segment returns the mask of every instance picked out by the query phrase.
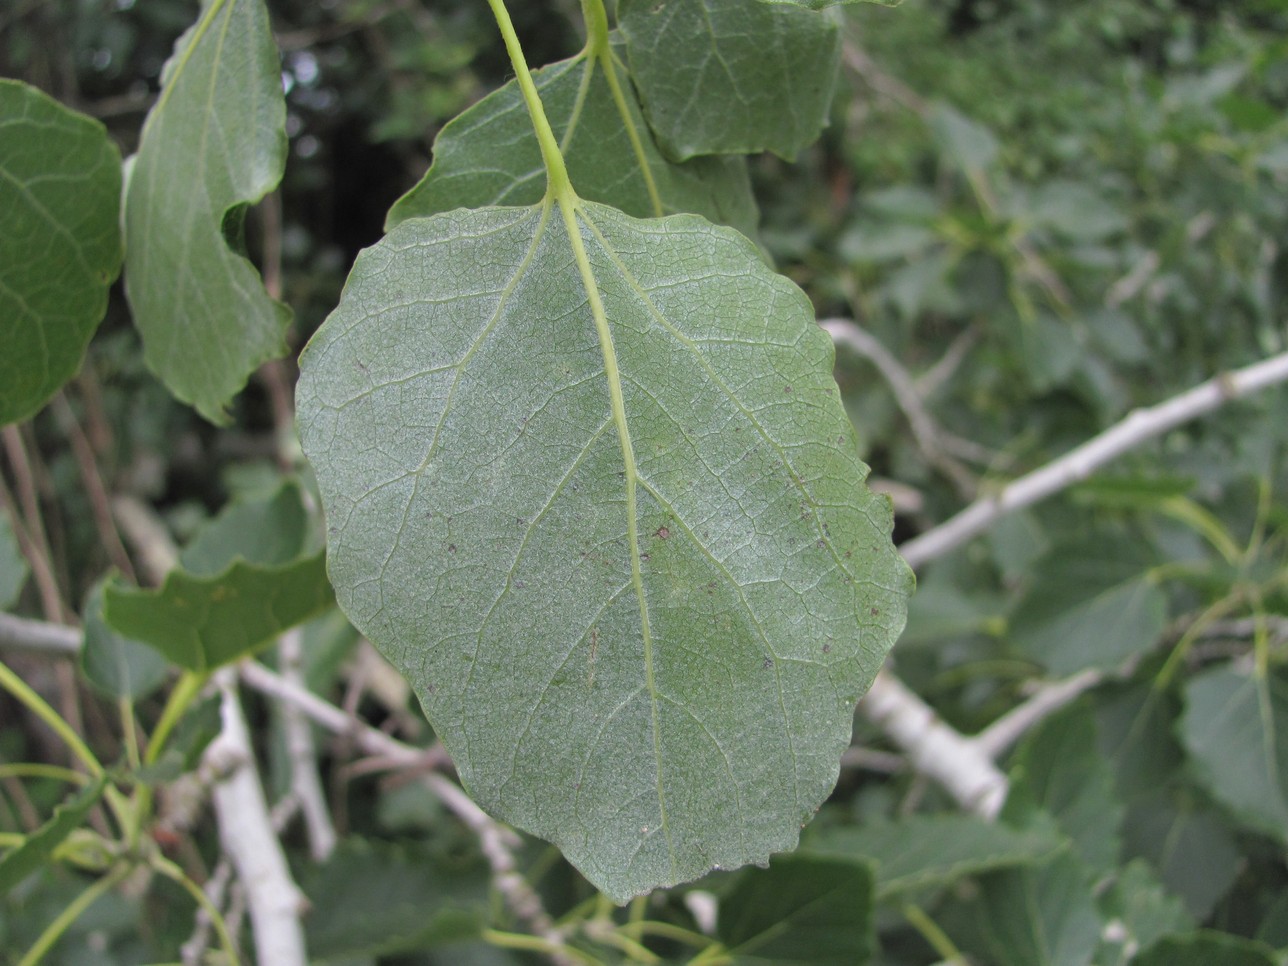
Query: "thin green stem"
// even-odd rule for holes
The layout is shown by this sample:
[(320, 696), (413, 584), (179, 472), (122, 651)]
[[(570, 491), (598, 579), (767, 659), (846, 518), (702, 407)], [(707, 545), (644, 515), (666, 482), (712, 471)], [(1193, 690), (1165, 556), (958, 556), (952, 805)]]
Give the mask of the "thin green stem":
[(129, 874), (129, 866), (123, 866), (92, 884), (63, 909), (59, 914), (46, 928), (16, 966), (35, 966), (73, 923), (81, 915), (99, 898)]
[(668, 939), (696, 947), (705, 947), (713, 942), (710, 937), (686, 928), (662, 921), (646, 920), (630, 921), (619, 928), (621, 932), (636, 939), (646, 935), (650, 935)]
[(484, 940), (498, 947), (543, 953), (547, 955), (557, 954), (584, 963), (588, 966), (605, 966), (601, 960), (571, 946), (555, 943), (540, 937), (525, 934), (505, 932), (486, 928), (481, 935)]
[(610, 46), (606, 42), (601, 50), (593, 55), (597, 58), (606, 78), (615, 105), (620, 116), (629, 141), (643, 177), (653, 212), (656, 217), (662, 217), (665, 213), (660, 194), (645, 152), (642, 138), (631, 114), (624, 90), (618, 77), (616, 62)]
[(82, 773), (62, 766), (42, 763), (28, 763), (27, 762), (0, 765), (0, 779), (11, 777), (28, 778), (44, 778), (69, 782), (82, 786), (89, 783), (90, 779)]
[(24, 844), (28, 837), (20, 833), (0, 832), (0, 848), (15, 848)]
[(548, 179), (547, 196), (558, 199), (575, 198), (563, 158), (530, 72), (515, 30), (503, 0), (488, 0), (501, 33), (516, 76), (517, 81), (536, 133)]
[(189, 893), (208, 916), (230, 963), (236, 963), (240, 961), (237, 955), (235, 942), (221, 913), (199, 885), (190, 878), (179, 866), (160, 855), (153, 857), (149, 864), (154, 870), (177, 883)]
[(143, 763), (150, 765), (157, 761), (172, 730), (205, 684), (207, 674), (190, 671), (185, 671), (172, 690), (156, 727), (151, 735)]
[(0, 663), (0, 684), (48, 725), (64, 742), (76, 757), (80, 759), (95, 778), (103, 774), (103, 766), (66, 721), (32, 689), (5, 664)]
[(592, 58), (609, 49), (609, 34), (607, 13), (604, 5), (603, 0), (581, 0), (582, 13), (587, 33), (587, 40), (585, 50), (586, 55)]
[(134, 717), (133, 705), (130, 699), (122, 696), (118, 698), (118, 712), (121, 718), (122, 736), (127, 762), (132, 770), (137, 771), (141, 766), (141, 759), (139, 749), (137, 730)]
[(951, 963), (966, 963), (965, 957), (941, 928), (919, 906), (909, 903), (904, 906), (902, 911), (907, 920), (933, 948), (935, 952), (943, 961)]

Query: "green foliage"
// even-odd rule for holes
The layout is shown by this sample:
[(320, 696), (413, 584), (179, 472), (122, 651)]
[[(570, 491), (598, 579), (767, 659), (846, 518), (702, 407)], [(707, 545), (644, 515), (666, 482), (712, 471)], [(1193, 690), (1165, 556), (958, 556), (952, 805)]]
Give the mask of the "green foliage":
[(90, 809), (94, 807), (103, 795), (106, 787), (106, 779), (102, 776), (88, 782), (69, 800), (53, 809), (53, 815), (38, 828), (26, 836), (23, 842), (5, 853), (0, 859), (0, 891), (6, 892), (42, 867), (58, 847), (83, 824)]
[(124, 208), (125, 237), (130, 254), (125, 280), (134, 320), (143, 338), (146, 361), (173, 393), (216, 423), (228, 422), (225, 406), (259, 364), (284, 353), (284, 332), (292, 313), (266, 293), (257, 271), (245, 255), (242, 234), (246, 208), (278, 185), (286, 157), (285, 113), (277, 54), (270, 35), (267, 11), (260, 0), (207, 0), (200, 20), (179, 41), (163, 75), (163, 92), (149, 114), (130, 173)]
[[(592, 881), (618, 900), (786, 850), (832, 787), (856, 702), (892, 641), (910, 574), (889, 548), (887, 510), (856, 487), (866, 470), (839, 445), (851, 437), (830, 376), (831, 349), (798, 289), (768, 271), (749, 241), (690, 216), (644, 222), (587, 202), (576, 207), (576, 246), (549, 202), (536, 207), (461, 212), (405, 223), (358, 259), (342, 302), (302, 356), (298, 406), (303, 446), (318, 476), (330, 520), (331, 576), (346, 614), (408, 676), (475, 799), (507, 820), (555, 842)], [(570, 284), (570, 262), (583, 265), (582, 286)]]
[(119, 153), (101, 124), (63, 106), (43, 93), (19, 81), (0, 79), (0, 266), (0, 425), (32, 416), (81, 366), (87, 347), (105, 312), (108, 288), (121, 269), (122, 247), (118, 218), (121, 172)]
[(7, 610), (16, 603), (29, 574), (29, 567), (22, 553), (8, 517), (0, 516), (0, 610)]

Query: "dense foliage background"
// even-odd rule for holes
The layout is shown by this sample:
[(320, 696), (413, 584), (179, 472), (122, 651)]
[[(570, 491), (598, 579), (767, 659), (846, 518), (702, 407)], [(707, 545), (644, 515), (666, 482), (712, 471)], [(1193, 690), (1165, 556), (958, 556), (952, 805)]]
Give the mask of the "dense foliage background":
[[(1219, 373), (1288, 349), (1288, 4), (1280, 0), (908, 0), (900, 8), (844, 7), (843, 78), (823, 140), (792, 166), (768, 156), (752, 163), (765, 250), (807, 292), (839, 341), (837, 375), (868, 462), (897, 507), (897, 542), (914, 536), (1125, 417)], [(1081, 696), (992, 750), (1012, 781), (1000, 820), (972, 818), (862, 717), (838, 790), (804, 835), (805, 852), (862, 863), (876, 855), (875, 962), (903, 966), (966, 957), (979, 964), (1282, 963), (1288, 956), (1288, 476), (1288, 393), (1274, 389), (1148, 443), (1060, 496), (1002, 519), (983, 537), (925, 566), (894, 664), (900, 677), (961, 734), (978, 734), (1057, 680)], [(291, 344), (299, 348), (335, 304), (353, 256), (380, 237), (387, 208), (423, 174), (437, 128), (511, 73), (486, 4), (443, 0), (273, 0), (292, 147), (284, 184), (247, 219), (247, 242), (271, 290), (296, 310)], [(83, 372), (57, 403), (5, 436), (5, 511), (48, 534), (48, 579), (27, 579), (11, 534), (0, 528), (0, 606), (58, 621), (75, 612), (108, 568), (140, 555), (124, 516), (149, 508), (181, 545), (233, 498), (271, 491), (292, 467), (289, 363), (267, 366), (235, 403), (233, 428), (217, 430), (175, 400), (148, 374), (123, 300), (116, 291)], [(312, 861), (298, 828), (284, 833), (313, 912), (307, 921), (312, 952), (325, 962), (506, 963), (533, 957), (480, 930), (514, 926), (493, 895), (478, 843), (405, 768), (386, 775), (342, 738), (324, 738), (326, 791), (341, 843), (326, 862)], [(0, 11), (0, 76), (21, 78), (102, 121), (128, 156), (158, 88), (160, 67), (198, 7), (179, 0), (13, 0)], [(139, 963), (172, 959), (193, 930), (193, 902), (169, 882), (127, 882), (80, 917), (49, 962)], [(333, 615), (305, 629), (304, 665), (310, 686), (410, 742), (428, 738), (408, 688)], [(0, 957), (16, 959), (84, 885), (75, 872), (50, 866), (0, 904)], [(112, 705), (47, 658), (19, 656), (13, 665), (82, 722), (88, 741), (110, 757), (119, 740)], [(582, 921), (610, 915), (553, 848), (527, 841), (518, 863), (553, 915)], [(555, 0), (514, 5), (515, 22), (533, 64), (568, 56), (580, 43), (577, 4)], [(9, 699), (0, 700), (0, 762), (63, 760), (61, 748)], [(8, 779), (0, 787), (0, 829), (20, 831), (62, 799), (62, 784)], [(199, 879), (219, 854), (211, 823), (196, 820), (162, 844)], [(251, 706), (266, 777), (284, 792), (285, 748), (271, 700)], [(578, 937), (599, 961), (683, 961), (684, 945), (662, 933), (648, 948)], [(632, 914), (693, 930), (701, 904), (682, 889), (654, 896)], [(803, 962), (850, 962), (849, 932), (799, 932)], [(773, 917), (772, 901), (742, 880), (720, 875), (695, 889), (731, 890), (733, 908)], [(155, 721), (163, 696), (143, 698), (139, 718)], [(194, 713), (188, 747), (215, 725)], [(113, 546), (113, 512), (128, 546)], [(853, 931), (869, 927), (855, 901)]]

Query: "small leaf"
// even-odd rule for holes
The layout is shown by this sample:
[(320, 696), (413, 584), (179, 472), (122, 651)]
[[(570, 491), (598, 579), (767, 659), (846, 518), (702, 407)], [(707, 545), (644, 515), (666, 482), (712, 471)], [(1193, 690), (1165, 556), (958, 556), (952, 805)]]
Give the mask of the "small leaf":
[(197, 535), (180, 556), (181, 567), (170, 573), (159, 591), (108, 586), (105, 593), (107, 621), (115, 630), (153, 646), (174, 663), (191, 670), (210, 670), (256, 651), (285, 630), (320, 614), (335, 601), (325, 574), (324, 555), (317, 550), (299, 487), (288, 481), (266, 497), (231, 503)]
[(1147, 577), (1148, 562), (1119, 539), (1105, 538), (1055, 547), (1036, 569), (1032, 585), (1011, 616), (1009, 631), (1011, 645), (1020, 653), (1038, 662), (1055, 675), (1065, 675), (1089, 668), (1113, 669), (1129, 657), (1154, 648), (1162, 632), (1166, 614), (1166, 595)]
[(117, 634), (103, 620), (103, 582), (99, 582), (89, 593), (83, 612), (84, 641), (81, 653), (81, 667), (88, 681), (108, 696), (137, 701), (154, 691), (164, 680), (170, 666), (153, 647)]
[(7, 610), (13, 607), (17, 602), (29, 573), (29, 569), (7, 515), (0, 513), (0, 610)]
[(1098, 946), (1102, 924), (1085, 875), (1085, 868), (1068, 852), (1042, 867), (1014, 869), (987, 874), (978, 881), (978, 898), (948, 907), (940, 924), (967, 950), (975, 952), (979, 961), (999, 966), (1086, 966), (1091, 963)]
[[(619, 82), (628, 119), (625, 124), (607, 78), (608, 69), (623, 75), (612, 54), (592, 58), (583, 54), (537, 71), (532, 74), (572, 179), (583, 198), (607, 204), (641, 218), (690, 211), (754, 236), (758, 216), (744, 159), (731, 157), (697, 158), (683, 164), (672, 163), (660, 153), (643, 118), (634, 88), (624, 75)], [(447, 124), (434, 142), (434, 162), (424, 178), (394, 205), (385, 224), (388, 229), (410, 217), (426, 216), (461, 207), (536, 204), (546, 190), (545, 169), (516, 80), (510, 82)], [(627, 123), (638, 137), (639, 154), (629, 138)], [(656, 198), (651, 195), (649, 177), (655, 186)]]
[(944, 103), (937, 103), (930, 109), (929, 124), (942, 150), (967, 172), (981, 171), (987, 168), (995, 161), (1000, 150), (997, 140), (987, 128)]
[(626, 41), (631, 70), (650, 125), (664, 153), (681, 162), (698, 155), (770, 151), (789, 161), (818, 137), (828, 118), (840, 55), (839, 31), (831, 20), (793, 5), (750, 3), (745, 0), (689, 0), (677, 3), (659, 3), (654, 0), (619, 0), (618, 22)]
[(831, 827), (806, 837), (802, 847), (808, 853), (875, 861), (878, 895), (884, 902), (910, 890), (949, 885), (964, 877), (998, 869), (1044, 863), (1068, 847), (1066, 841), (1048, 828), (1015, 829), (1005, 824), (985, 821), (971, 816), (942, 814), (913, 816), (894, 822), (875, 823), (859, 827)]
[(1101, 907), (1106, 919), (1104, 934), (1096, 962), (1105, 966), (1128, 966), (1137, 951), (1147, 950), (1166, 935), (1193, 929), (1194, 923), (1181, 901), (1165, 891), (1146, 862), (1136, 859), (1123, 866), (1112, 886), (1101, 899)]
[(1288, 844), (1288, 682), (1277, 676), (1241, 671), (1227, 664), (1194, 677), (1185, 687), (1186, 709), (1180, 727), (1180, 735), (1206, 789), (1249, 825)]
[(795, 846), (800, 829), (832, 789), (851, 733), (853, 708), (902, 625), (912, 575), (891, 548), (889, 502), (870, 494), (831, 372), (832, 348), (799, 288), (769, 271), (747, 238), (689, 215), (644, 222), (590, 202), (551, 204), (457, 212), (405, 222), (358, 259), (341, 302), (302, 355), (298, 407), (303, 446), (317, 474), (329, 525), (330, 572), (348, 617), (408, 677), (475, 799), (503, 819), (554, 842), (596, 885), (618, 901), (722, 867), (733, 868)]
[(108, 288), (119, 273), (123, 251), (119, 220), (122, 161), (101, 123), (67, 108), (25, 83), (0, 78), (0, 425), (31, 417), (81, 367), (88, 344), (106, 312)]
[(1055, 819), (1060, 829), (1071, 838), (1075, 852), (1091, 873), (1106, 875), (1118, 865), (1120, 844), (1119, 831), (1124, 809), (1116, 794), (1112, 769), (1109, 763), (1097, 750), (1097, 730), (1094, 718), (1085, 705), (1077, 705), (1049, 719), (1027, 737), (1017, 754), (1012, 772), (1012, 796), (1007, 803), (1008, 813), (1021, 792), (1034, 804)]
[(25, 838), (22, 844), (5, 853), (0, 859), (0, 894), (4, 893), (45, 864), (55, 848), (83, 823), (88, 813), (103, 794), (107, 778), (101, 776), (80, 789), (75, 796), (65, 803), (55, 807), (53, 816)]
[(124, 215), (128, 256), (126, 290), (148, 363), (175, 396), (191, 404), (211, 422), (227, 423), (226, 405), (261, 363), (283, 354), (290, 311), (269, 297), (253, 264), (230, 242), (225, 229), (240, 224), (246, 206), (260, 200), (279, 183), (286, 160), (285, 108), (279, 64), (263, 0), (206, 0), (199, 22), (181, 38), (163, 74), (163, 91), (147, 120), (127, 188)]
[(875, 944), (872, 915), (873, 879), (871, 868), (863, 862), (815, 856), (789, 855), (775, 857), (766, 869), (744, 869), (719, 904), (717, 936), (739, 964), (773, 964), (777, 966), (857, 966), (870, 960)]
[(1132, 961), (1133, 966), (1233, 966), (1278, 966), (1282, 961), (1271, 947), (1258, 941), (1211, 930), (1200, 930), (1185, 936), (1168, 936)]

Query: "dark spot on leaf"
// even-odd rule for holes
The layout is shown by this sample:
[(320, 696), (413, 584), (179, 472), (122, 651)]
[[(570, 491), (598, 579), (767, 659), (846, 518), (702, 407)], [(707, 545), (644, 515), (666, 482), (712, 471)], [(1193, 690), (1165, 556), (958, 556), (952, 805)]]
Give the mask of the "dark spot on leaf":
[(831, 644), (825, 644), (821, 647), (824, 654), (830, 653), (831, 649)]
[(447, 547), (449, 553), (455, 553), (457, 549), (455, 544), (449, 544), (448, 549)]
[(789, 385), (784, 388), (784, 392), (787, 393), (792, 393), (793, 391), (792, 387)]
[(842, 435), (838, 435), (837, 440), (837, 445), (843, 445), (845, 442), (845, 437)]
[(513, 586), (517, 589), (523, 589), (526, 585), (525, 581), (517, 579), (513, 581)]
[(664, 541), (670, 538), (670, 532), (668, 526), (662, 525), (655, 531), (654, 536), (659, 539)]
[(816, 547), (819, 549), (826, 549), (826, 542), (821, 538), (816, 541)]
[(762, 665), (762, 669), (769, 669), (773, 668), (774, 664), (773, 660), (770, 658), (765, 658)]
[(849, 560), (852, 556), (852, 552), (848, 550), (844, 552), (844, 558)]
[(650, 559), (650, 555), (647, 553), (641, 553), (640, 556), (641, 561), (647, 561)]
[(872, 607), (870, 611), (871, 616), (878, 616), (879, 612), (878, 608)]

